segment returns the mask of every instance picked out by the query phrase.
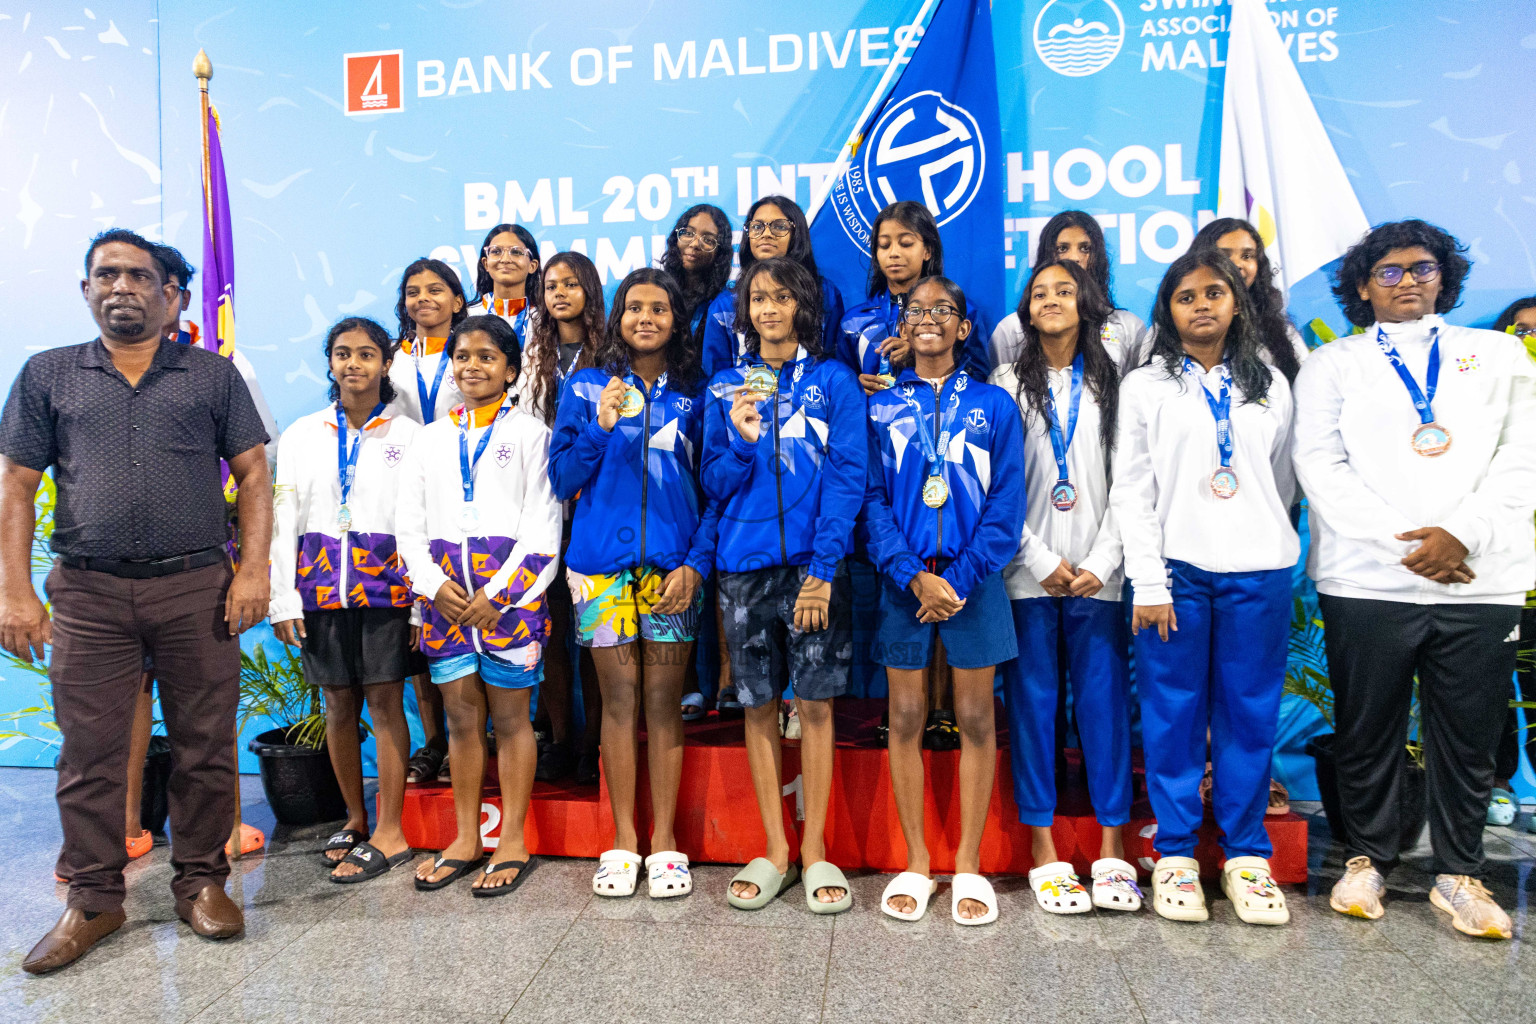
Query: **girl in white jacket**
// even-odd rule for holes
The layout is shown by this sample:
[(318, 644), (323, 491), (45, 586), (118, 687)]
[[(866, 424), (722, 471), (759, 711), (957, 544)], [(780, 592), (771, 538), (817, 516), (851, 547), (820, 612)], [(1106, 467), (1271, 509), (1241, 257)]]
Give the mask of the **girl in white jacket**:
[(530, 699), (543, 674), (542, 655), (551, 630), (543, 593), (557, 570), (561, 512), (551, 490), (547, 468), (550, 431), (541, 421), (519, 410), (509, 390), (520, 372), (521, 354), (515, 331), (498, 316), (474, 316), (456, 325), (444, 348), (464, 403), (423, 429), (407, 455), (398, 508), (400, 547), (417, 593), (424, 599), (420, 648), (429, 661), (431, 679), (441, 693), (447, 718), (457, 836), (440, 855), (417, 866), (417, 889), (442, 889), (472, 868), (482, 857), (479, 818), (487, 710), (494, 722), (503, 822), (497, 852), (473, 886), (475, 896), (503, 895), (518, 887), (534, 866), (523, 837), (537, 753), (530, 721)]
[[(297, 420), (284, 435), (291, 439), (279, 453), (275, 483), (270, 616), (278, 640), (300, 648), (306, 679), (323, 687), (328, 751), (349, 810), (348, 822), (324, 847), (334, 882), (355, 883), (375, 877), (411, 857), (400, 823), (409, 736), (401, 698), (412, 639), (412, 594), (395, 543), (395, 500), (404, 456), (420, 427), (390, 404), (396, 395), (388, 377), (394, 347), (385, 329), (367, 318), (345, 318), (330, 329), (325, 343), (332, 405)], [(379, 779), (378, 822), (370, 837), (364, 795), (358, 724), (365, 700), (376, 736)]]
[[(1031, 826), (1033, 865), (1029, 880), (1042, 909), (1061, 914), (1087, 912), (1092, 904), (1107, 909), (1135, 911), (1142, 904), (1134, 867), (1124, 859), (1122, 831), (1130, 812), (1131, 778), (1128, 648), (1121, 605), (1121, 543), (1109, 506), (1109, 454), (1113, 450), (1120, 371), (1105, 339), (1113, 309), (1088, 272), (1071, 260), (1038, 265), (1024, 290), (1024, 341), (1017, 362), (995, 370), (991, 381), (1016, 397), (1024, 423), (1026, 519), (1017, 556), (1004, 571), (1020, 655), (1003, 666), (1015, 796), (1021, 822)], [(1102, 828), (1099, 858), (1092, 864), (1092, 896), (1058, 854), (1051, 832), (1056, 806), (1055, 753), (1059, 649), (1066, 654), (1094, 813)]]

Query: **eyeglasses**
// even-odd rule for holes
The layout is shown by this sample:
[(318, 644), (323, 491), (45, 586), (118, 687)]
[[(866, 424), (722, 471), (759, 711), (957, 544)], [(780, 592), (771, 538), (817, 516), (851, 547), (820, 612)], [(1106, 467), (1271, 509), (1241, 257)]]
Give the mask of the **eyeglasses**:
[(755, 220), (749, 223), (746, 230), (749, 236), (753, 238), (761, 237), (765, 232), (778, 239), (790, 234), (794, 226), (788, 220), (779, 219), (771, 222), (766, 222)]
[(680, 245), (696, 243), (706, 252), (712, 252), (716, 250), (721, 242), (718, 235), (707, 233), (700, 233), (689, 227), (683, 227), (675, 230), (675, 235)]
[(917, 325), (923, 321), (925, 314), (931, 315), (934, 324), (942, 324), (948, 322), (958, 311), (949, 305), (938, 305), (930, 308), (926, 308), (918, 306), (908, 306), (902, 313), (903, 318), (908, 324)]
[(1376, 283), (1384, 287), (1395, 287), (1401, 282), (1405, 274), (1409, 274), (1415, 283), (1425, 283), (1435, 279), (1440, 275), (1441, 267), (1436, 261), (1420, 261), (1409, 267), (1393, 265), (1380, 266), (1371, 271), (1371, 276)]
[(504, 256), (510, 258), (530, 257), (531, 253), (526, 249), (520, 246), (491, 246), (486, 251), (487, 256), (493, 259), (498, 259)]
[(1524, 338), (1529, 337), (1536, 336), (1536, 326), (1518, 325), (1513, 325), (1509, 328), (1509, 332), (1518, 337)]

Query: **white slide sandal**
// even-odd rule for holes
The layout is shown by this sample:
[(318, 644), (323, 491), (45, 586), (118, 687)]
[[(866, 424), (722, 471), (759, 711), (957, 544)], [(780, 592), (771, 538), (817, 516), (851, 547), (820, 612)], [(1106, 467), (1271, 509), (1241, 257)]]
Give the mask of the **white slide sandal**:
[(1028, 876), (1029, 883), (1041, 908), (1050, 913), (1064, 915), (1087, 913), (1093, 908), (1089, 893), (1082, 886), (1070, 863), (1058, 861), (1042, 865), (1031, 870)]
[[(915, 872), (905, 871), (895, 876), (885, 888), (881, 900), (881, 909), (887, 915), (898, 920), (914, 922), (924, 918), (930, 898), (937, 891), (937, 881)], [(888, 900), (896, 896), (906, 896), (912, 898), (916, 904), (915, 910), (909, 913), (903, 913), (891, 907)]]
[(608, 897), (626, 897), (634, 894), (637, 884), (641, 859), (637, 853), (615, 849), (600, 854), (598, 869), (593, 878), (593, 890), (598, 895)]
[(1192, 857), (1163, 857), (1153, 867), (1153, 893), (1154, 909), (1158, 915), (1170, 920), (1190, 922), (1204, 922), (1209, 916), (1200, 879), (1198, 862)]
[(1289, 914), (1284, 895), (1272, 878), (1267, 860), (1256, 856), (1229, 858), (1224, 865), (1222, 876), (1222, 890), (1231, 901), (1239, 919), (1249, 924), (1277, 926), (1289, 923)]
[(1137, 882), (1137, 873), (1134, 867), (1124, 860), (1115, 858), (1101, 858), (1093, 863), (1091, 870), (1092, 878), (1092, 899), (1094, 906), (1104, 909), (1135, 912), (1142, 907), (1143, 894)]
[(692, 877), (687, 856), (677, 851), (663, 851), (651, 854), (645, 860), (649, 881), (649, 895), (653, 900), (688, 895), (692, 889)]
[[(998, 904), (994, 890), (986, 878), (978, 874), (968, 873), (958, 873), (952, 877), (952, 918), (956, 924), (967, 926), (979, 926), (995, 922), (998, 917)], [(967, 919), (960, 915), (959, 906), (962, 901), (968, 899), (982, 903), (988, 910), (980, 917)]]

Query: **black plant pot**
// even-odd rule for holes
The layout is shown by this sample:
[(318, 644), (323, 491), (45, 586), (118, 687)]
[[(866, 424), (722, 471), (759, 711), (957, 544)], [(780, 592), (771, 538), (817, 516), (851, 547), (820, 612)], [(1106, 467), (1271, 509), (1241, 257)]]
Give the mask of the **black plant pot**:
[(309, 825), (346, 818), (347, 809), (324, 745), (316, 750), (287, 743), (285, 728), (263, 732), (249, 742), (248, 749), (258, 757), (264, 793), (277, 821), (289, 825)]
[(171, 746), (169, 740), (163, 736), (156, 735), (151, 737), (144, 765), (141, 802), (141, 827), (152, 834), (164, 835), (168, 811), (168, 785), (172, 770)]
[[(1319, 792), (1325, 816), (1334, 839), (1347, 844), (1347, 830), (1343, 816), (1337, 782), (1337, 774), (1334, 750), (1335, 733), (1323, 733), (1311, 737), (1305, 745), (1305, 752), (1314, 758)], [(1406, 766), (1401, 795), (1399, 849), (1405, 851), (1416, 845), (1423, 832), (1427, 817), (1426, 774), (1404, 751)]]

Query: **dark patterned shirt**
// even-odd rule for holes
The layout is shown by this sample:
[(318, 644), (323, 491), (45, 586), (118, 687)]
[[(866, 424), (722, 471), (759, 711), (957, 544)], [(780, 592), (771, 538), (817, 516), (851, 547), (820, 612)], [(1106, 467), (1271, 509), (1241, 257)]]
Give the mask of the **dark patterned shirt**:
[(230, 360), (200, 348), (163, 342), (137, 387), (128, 383), (99, 339), (85, 344), (55, 348), (31, 356), (16, 379), (0, 416), (0, 453), (18, 464), (41, 472), (53, 466), (57, 492), (52, 549), (61, 555), (125, 560), (168, 558), (222, 545), (229, 537), (220, 463), (269, 440), (246, 386)]

